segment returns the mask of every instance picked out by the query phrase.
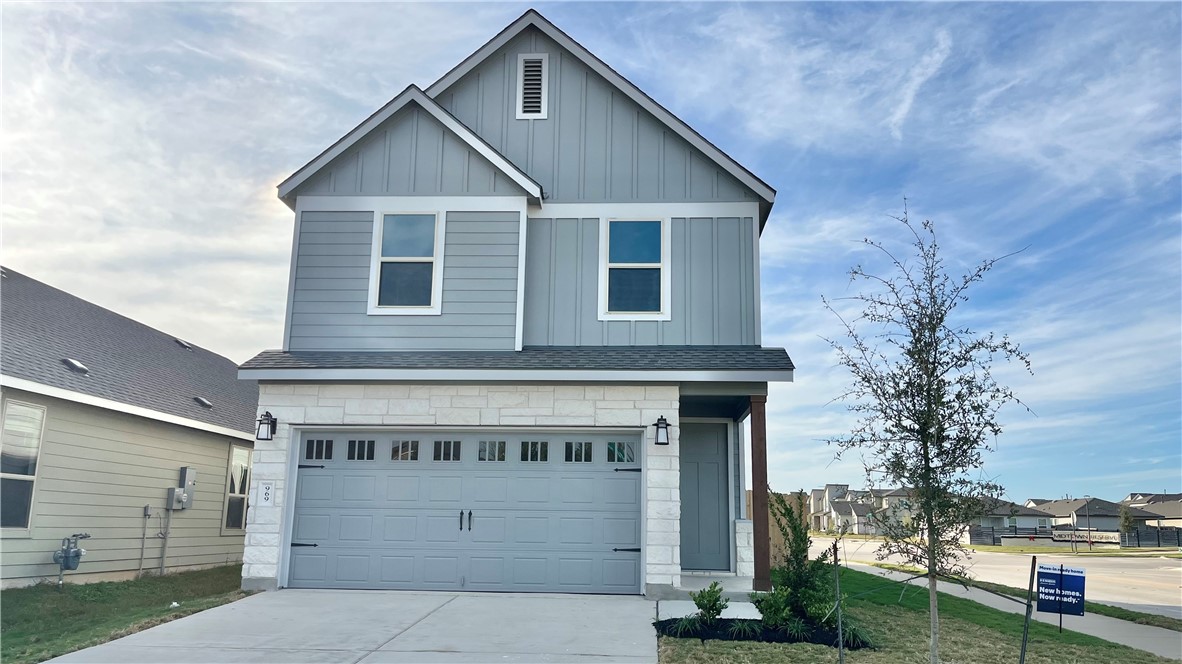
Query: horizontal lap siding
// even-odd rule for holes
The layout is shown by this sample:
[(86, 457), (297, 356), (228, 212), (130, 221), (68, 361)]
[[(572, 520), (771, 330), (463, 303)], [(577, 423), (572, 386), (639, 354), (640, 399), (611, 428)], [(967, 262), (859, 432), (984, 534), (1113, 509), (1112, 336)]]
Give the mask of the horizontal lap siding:
[(513, 350), (515, 342), (519, 237), (517, 212), (447, 212), (443, 275), (442, 314), (433, 316), (367, 315), (373, 226), (373, 212), (304, 212), (301, 220), (289, 344), (290, 350)]
[(755, 314), (753, 219), (752, 218), (672, 218), (671, 223), (671, 321), (600, 321), (598, 296), (599, 262), (599, 219), (530, 219), (527, 236), (524, 345), (757, 345)]
[[(540, 184), (551, 202), (755, 201), (755, 194), (555, 42), (538, 31), (528, 28), (436, 97), (436, 101)], [(517, 54), (547, 52), (549, 65), (548, 93), (550, 106), (547, 119), (515, 120)]]
[(76, 532), (89, 532), (93, 537), (81, 544), (87, 551), (76, 574), (135, 571), (139, 564), (144, 505), (150, 505), (154, 515), (149, 521), (143, 567), (150, 570), (159, 568), (162, 540), (155, 535), (164, 528), (160, 515), (168, 487), (177, 486), (180, 466), (191, 466), (198, 472), (193, 507), (173, 514), (167, 561), (168, 568), (231, 563), (241, 561), (244, 533), (221, 532), (231, 438), (92, 407), (7, 389), (3, 397), (46, 406), (46, 423), (39, 457), (30, 538), (4, 537), (1, 569), (4, 580), (56, 576), (57, 566), (51, 559), (62, 538)]

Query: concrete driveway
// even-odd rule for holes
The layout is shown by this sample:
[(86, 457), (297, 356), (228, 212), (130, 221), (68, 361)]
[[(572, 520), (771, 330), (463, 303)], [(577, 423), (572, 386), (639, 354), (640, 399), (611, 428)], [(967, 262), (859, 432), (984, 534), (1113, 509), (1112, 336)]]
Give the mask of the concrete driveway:
[(126, 664), (148, 663), (277, 662), (388, 663), (501, 662), (596, 662), (655, 663), (658, 657), (654, 627), (655, 603), (635, 596), (438, 593), (291, 589), (255, 595), (225, 606), (218, 607), (99, 646), (73, 653), (51, 661)]

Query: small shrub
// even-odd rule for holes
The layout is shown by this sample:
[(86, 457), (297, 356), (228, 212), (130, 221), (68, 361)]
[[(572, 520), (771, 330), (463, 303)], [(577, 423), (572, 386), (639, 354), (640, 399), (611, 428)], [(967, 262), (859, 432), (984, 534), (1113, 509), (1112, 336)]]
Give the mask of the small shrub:
[(680, 638), (692, 636), (696, 635), (699, 631), (701, 626), (701, 620), (698, 615), (692, 615), (681, 618), (674, 622), (670, 628), (670, 632), (675, 636)]
[(761, 622), (758, 620), (737, 619), (732, 620), (727, 630), (729, 635), (734, 639), (739, 640), (753, 640), (759, 637), (762, 631)]
[(788, 635), (795, 639), (803, 641), (807, 639), (812, 632), (811, 628), (802, 618), (794, 617), (789, 619), (782, 629)]
[(723, 597), (723, 587), (715, 580), (708, 588), (695, 592), (691, 592), (690, 596), (699, 611), (698, 615), (704, 624), (712, 624), (718, 619), (729, 604), (729, 600)]
[(870, 636), (862, 627), (855, 623), (846, 624), (843, 619), (843, 641), (846, 647), (853, 648), (873, 648), (874, 644)]
[(750, 597), (752, 602), (760, 613), (763, 623), (771, 629), (783, 629), (793, 617), (789, 596), (791, 591), (783, 586), (773, 586), (773, 591), (766, 593), (752, 593)]

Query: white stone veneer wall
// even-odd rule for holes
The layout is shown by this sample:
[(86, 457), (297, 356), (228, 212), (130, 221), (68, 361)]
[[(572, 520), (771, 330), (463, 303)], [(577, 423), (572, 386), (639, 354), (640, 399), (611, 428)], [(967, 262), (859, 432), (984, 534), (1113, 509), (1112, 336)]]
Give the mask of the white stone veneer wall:
[[(386, 384), (292, 384), (264, 383), (260, 385), (259, 412), (269, 411), (279, 422), (273, 441), (257, 441), (254, 448), (251, 497), (262, 480), (274, 485), (274, 503), (268, 507), (251, 502), (243, 558), (243, 587), (250, 589), (276, 588), (288, 494), (287, 483), (292, 426), (345, 424), (405, 426), (596, 427), (644, 427), (645, 486), (644, 584), (680, 585), (680, 511), (678, 423), (679, 389), (676, 385), (622, 385)], [(662, 415), (670, 422), (670, 446), (655, 446), (653, 423)]]
[(751, 520), (742, 519), (734, 521), (735, 531), (736, 553), (736, 574), (740, 577), (754, 577), (754, 546), (753, 525)]

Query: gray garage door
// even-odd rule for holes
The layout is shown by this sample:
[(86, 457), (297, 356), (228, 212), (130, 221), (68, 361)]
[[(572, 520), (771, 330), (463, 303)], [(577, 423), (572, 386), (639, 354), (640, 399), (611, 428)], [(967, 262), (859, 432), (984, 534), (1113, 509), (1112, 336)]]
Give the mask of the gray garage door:
[(301, 441), (288, 582), (289, 587), (628, 593), (640, 593), (640, 451), (638, 435), (506, 433), (371, 432), (306, 434)]

